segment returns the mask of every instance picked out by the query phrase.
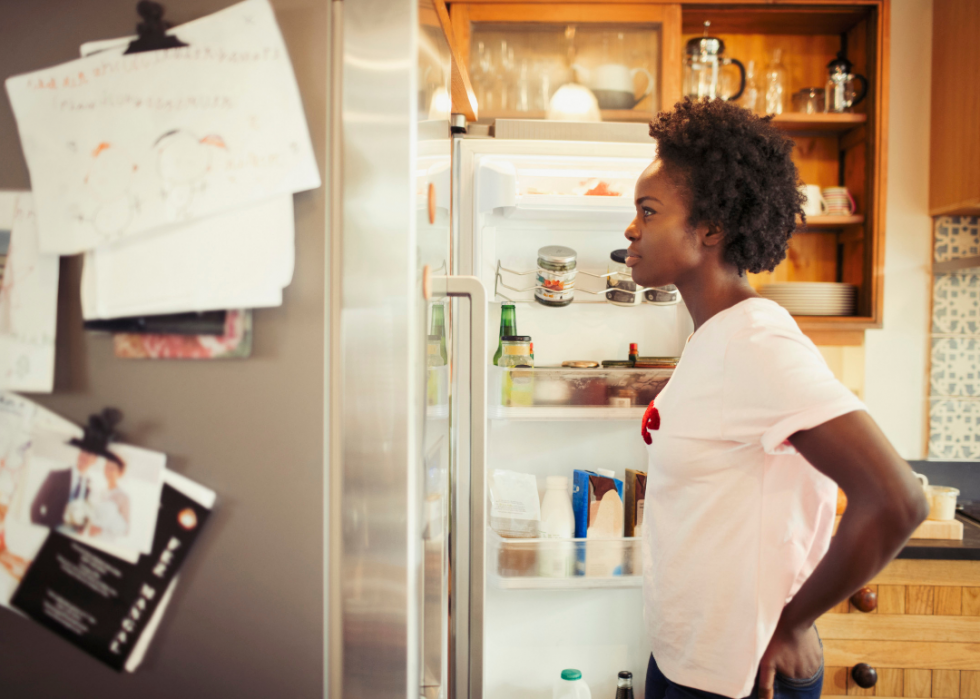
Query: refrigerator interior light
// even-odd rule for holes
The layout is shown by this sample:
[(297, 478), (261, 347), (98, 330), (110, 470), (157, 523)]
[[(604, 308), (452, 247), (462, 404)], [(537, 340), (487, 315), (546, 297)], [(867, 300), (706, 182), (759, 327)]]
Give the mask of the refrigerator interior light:
[(576, 83), (568, 83), (559, 87), (551, 99), (547, 115), (548, 120), (584, 122), (601, 122), (601, 117), (598, 102), (593, 92), (586, 87)]

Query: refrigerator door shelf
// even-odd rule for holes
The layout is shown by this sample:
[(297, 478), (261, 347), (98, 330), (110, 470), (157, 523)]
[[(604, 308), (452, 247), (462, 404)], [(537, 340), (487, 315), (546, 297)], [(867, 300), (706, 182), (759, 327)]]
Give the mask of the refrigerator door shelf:
[[(494, 278), (495, 300), (512, 303), (536, 303), (534, 293), (536, 289), (545, 288), (537, 284), (538, 270), (520, 271), (507, 268), (498, 259)], [(574, 281), (574, 292), (571, 303), (607, 303), (610, 294), (622, 290), (608, 286), (607, 279), (615, 274), (615, 272), (589, 272), (579, 268)], [(652, 288), (637, 286), (632, 292), (635, 303), (629, 305), (637, 306), (642, 305), (644, 292)]]
[(642, 586), (642, 538), (632, 537), (613, 539), (512, 539), (500, 537), (494, 530), (487, 527), (488, 567), (491, 584), (501, 589), (526, 590), (538, 589), (559, 590), (638, 588)]
[(615, 368), (578, 369), (569, 367), (509, 368), (491, 366), (489, 378), (488, 414), (491, 420), (537, 420), (560, 421), (589, 420), (640, 420), (646, 407), (661, 391), (672, 375), (673, 368), (653, 368), (647, 369)]

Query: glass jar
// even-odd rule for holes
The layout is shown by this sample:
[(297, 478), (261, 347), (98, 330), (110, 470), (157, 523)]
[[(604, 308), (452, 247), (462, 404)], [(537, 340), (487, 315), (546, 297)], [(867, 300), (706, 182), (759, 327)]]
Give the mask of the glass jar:
[(660, 287), (645, 290), (643, 294), (644, 301), (656, 305), (671, 305), (679, 303), (680, 299), (680, 295), (676, 286), (671, 285)]
[(606, 288), (616, 290), (606, 292), (606, 299), (611, 303), (622, 306), (632, 306), (637, 304), (642, 300), (640, 294), (636, 293), (637, 285), (633, 280), (631, 270), (625, 263), (627, 253), (626, 249), (614, 250), (610, 255), (612, 263), (607, 271), (612, 273), (607, 279)]
[(563, 246), (546, 246), (538, 250), (538, 259), (537, 284), (535, 290), (535, 300), (544, 305), (558, 307), (567, 306), (572, 302), (574, 294), (574, 284), (577, 271), (577, 253), (573, 249)]
[(501, 384), (501, 401), (503, 406), (512, 407), (528, 407), (533, 405), (534, 386), (533, 361), (530, 355), (530, 336), (505, 336), (501, 339), (502, 349), (502, 355), (497, 365), (504, 369), (504, 373)]

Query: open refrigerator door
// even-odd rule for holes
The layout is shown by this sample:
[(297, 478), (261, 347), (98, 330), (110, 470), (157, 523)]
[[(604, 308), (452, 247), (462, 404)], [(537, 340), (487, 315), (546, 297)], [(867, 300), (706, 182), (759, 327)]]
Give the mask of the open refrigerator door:
[[(554, 539), (501, 537), (489, 524), (488, 480), (497, 469), (533, 475), (541, 496), (548, 476), (565, 476), (572, 484), (574, 471), (610, 471), (622, 482), (628, 469), (645, 473), (648, 461), (639, 426), (646, 406), (665, 385), (694, 325), (683, 303), (653, 303), (633, 284), (631, 295), (613, 294), (617, 266), (610, 254), (629, 245), (623, 233), (635, 215), (632, 187), (656, 154), (653, 144), (458, 138), (454, 158), (457, 273), (477, 277), (486, 289), (490, 304), (483, 351), (488, 369), (485, 467), (465, 467), (470, 435), (457, 435), (453, 473), (465, 473), (470, 487), (456, 481), (456, 518), (465, 522), (467, 536), (455, 539), (454, 608), (467, 610), (465, 625), (454, 617), (456, 666), (465, 665), (466, 685), (455, 684), (456, 695), (479, 699), (519, 699), (546, 696), (565, 668), (578, 668), (595, 696), (614, 696), (618, 671), (632, 671), (635, 693), (642, 694), (649, 647), (643, 620), (641, 539), (635, 537)], [(519, 333), (534, 342), (533, 368), (492, 366), (490, 359), (497, 347), (502, 304), (514, 305)], [(545, 304), (548, 275), (542, 268), (539, 251), (553, 246), (572, 251), (576, 273), (562, 304)], [(454, 402), (466, 404), (466, 367), (454, 366)], [(625, 367), (630, 344), (637, 343), (647, 362)], [(470, 349), (458, 333), (453, 344), (458, 357)], [(570, 559), (558, 575), (550, 564), (556, 556)]]

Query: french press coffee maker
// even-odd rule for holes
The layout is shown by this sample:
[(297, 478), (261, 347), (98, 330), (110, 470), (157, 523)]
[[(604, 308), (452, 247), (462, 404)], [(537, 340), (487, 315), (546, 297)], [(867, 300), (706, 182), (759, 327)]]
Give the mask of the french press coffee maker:
[[(689, 40), (686, 45), (686, 54), (684, 64), (684, 95), (693, 100), (708, 99), (737, 100), (742, 94), (745, 88), (746, 80), (745, 69), (742, 63), (736, 59), (723, 56), (724, 50), (724, 43), (720, 38), (708, 36), (709, 21), (705, 21), (704, 37)], [(740, 74), (739, 89), (733, 94), (725, 94), (726, 77), (721, 72), (722, 68), (731, 65), (737, 66)]]
[[(868, 82), (864, 76), (852, 73), (853, 64), (845, 57), (843, 51), (837, 54), (837, 58), (831, 61), (827, 66), (829, 73), (825, 88), (825, 111), (829, 113), (842, 113), (849, 112), (851, 108), (861, 102), (866, 97), (868, 89)], [(860, 83), (860, 91), (855, 95), (854, 82)]]

